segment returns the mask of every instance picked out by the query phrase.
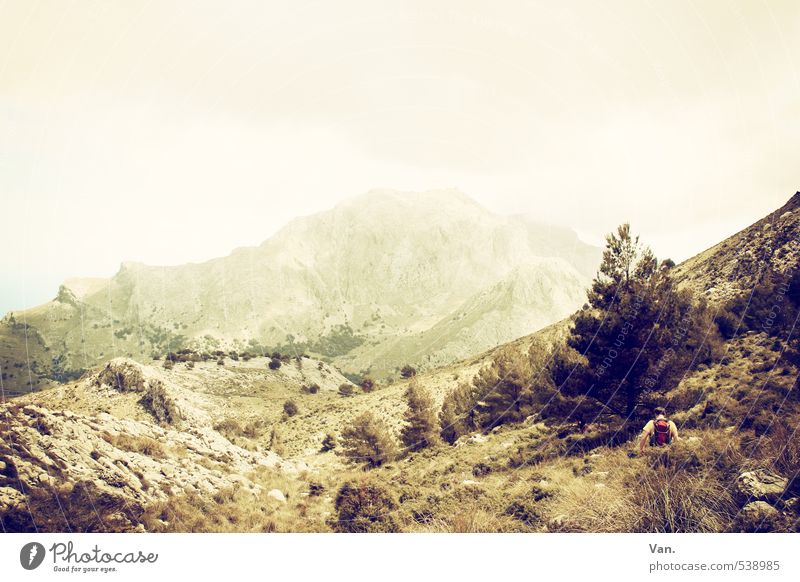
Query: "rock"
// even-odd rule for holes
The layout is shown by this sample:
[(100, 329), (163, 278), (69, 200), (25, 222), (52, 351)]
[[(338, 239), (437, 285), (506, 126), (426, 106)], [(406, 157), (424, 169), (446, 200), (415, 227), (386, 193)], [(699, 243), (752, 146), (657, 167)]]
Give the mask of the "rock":
[(603, 483), (596, 483), (594, 486), (595, 488), (600, 489), (605, 489), (606, 487), (607, 486)]
[(19, 491), (10, 487), (0, 487), (0, 512), (6, 511), (24, 502), (25, 496)]
[(747, 472), (740, 474), (737, 480), (737, 491), (740, 497), (745, 501), (757, 500), (766, 501), (773, 501), (779, 499), (788, 485), (788, 479), (761, 469)]
[(7, 466), (5, 462), (1, 460), (0, 461), (0, 472), (4, 472)]
[(471, 435), (469, 438), (469, 442), (475, 444), (481, 443), (485, 443), (487, 439), (483, 435), (478, 433), (478, 434)]
[(539, 419), (539, 415), (537, 414), (527, 416), (524, 420), (524, 425), (527, 426), (531, 426), (537, 423)]
[(557, 529), (562, 528), (567, 519), (567, 514), (559, 514), (551, 519), (548, 523), (549, 527)]
[(286, 503), (286, 498), (283, 492), (278, 489), (271, 489), (267, 494), (267, 496), (278, 501), (282, 503)]
[(783, 504), (784, 508), (789, 511), (800, 512), (800, 498), (793, 497), (789, 499), (786, 499)]
[(742, 509), (738, 518), (738, 528), (746, 532), (770, 531), (774, 530), (775, 520), (779, 518), (779, 514), (778, 510), (769, 504), (763, 501), (755, 501), (745, 505)]
[(467, 479), (462, 481), (462, 484), (466, 486), (476, 486), (480, 484), (476, 481)]

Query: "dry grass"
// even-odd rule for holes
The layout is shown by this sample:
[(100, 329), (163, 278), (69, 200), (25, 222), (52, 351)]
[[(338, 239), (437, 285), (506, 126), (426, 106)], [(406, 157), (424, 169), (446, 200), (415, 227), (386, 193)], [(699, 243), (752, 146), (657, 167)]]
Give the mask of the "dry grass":
[(133, 436), (124, 434), (114, 435), (107, 433), (103, 433), (102, 436), (104, 440), (113, 446), (119, 449), (148, 456), (157, 459), (164, 459), (169, 456), (166, 448), (159, 442), (149, 437), (141, 436)]
[[(330, 531), (325, 522), (325, 511), (331, 509), (322, 497), (308, 495), (308, 484), (263, 468), (247, 476), (260, 488), (254, 492), (240, 485), (220, 490), (209, 496), (192, 493), (188, 495), (176, 496), (147, 508), (140, 521), (148, 532), (305, 532)], [(271, 489), (280, 489), (288, 500), (284, 503), (266, 495)]]

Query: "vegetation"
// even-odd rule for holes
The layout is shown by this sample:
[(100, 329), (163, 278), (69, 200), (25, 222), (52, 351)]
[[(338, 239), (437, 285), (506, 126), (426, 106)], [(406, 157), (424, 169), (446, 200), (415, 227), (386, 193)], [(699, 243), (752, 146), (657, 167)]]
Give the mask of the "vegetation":
[(335, 435), (331, 433), (327, 433), (322, 441), (322, 445), (320, 451), (322, 452), (326, 452), (334, 450), (338, 444)]
[(378, 467), (395, 459), (397, 455), (397, 449), (386, 424), (371, 412), (364, 412), (353, 420), (352, 424), (343, 430), (341, 441), (344, 455), (352, 461), (364, 465), (368, 468)]
[(339, 386), (338, 393), (342, 396), (348, 397), (354, 395), (354, 389), (352, 384), (348, 383), (343, 383)]
[(392, 515), (393, 510), (397, 507), (391, 495), (387, 490), (376, 483), (362, 479), (357, 481), (346, 482), (338, 491), (335, 502), (335, 508), (337, 512), (337, 519), (333, 525), (336, 531), (351, 533), (390, 533), (400, 531)]
[(296, 404), (291, 400), (284, 401), (283, 407), (284, 413), (289, 417), (295, 416), (298, 412), (298, 408)]
[(417, 374), (417, 370), (413, 367), (407, 364), (402, 367), (400, 373), (401, 377), (406, 378), (411, 378)]
[(710, 362), (719, 343), (708, 309), (703, 303), (696, 303), (688, 292), (677, 291), (669, 274), (670, 263), (657, 261), (650, 249), (641, 245), (638, 238), (632, 235), (628, 224), (624, 224), (607, 236), (602, 263), (588, 295), (588, 305), (577, 314), (567, 343), (586, 357), (585, 381), (562, 386), (566, 391), (579, 392), (598, 401), (610, 411), (630, 419), (646, 394), (656, 389), (665, 391), (676, 385), (682, 373), (696, 364)]
[(148, 386), (140, 401), (143, 406), (148, 410), (159, 423), (170, 425), (176, 425), (180, 423), (181, 417), (180, 412), (172, 398), (168, 394), (163, 385), (159, 382), (151, 382)]
[(411, 381), (405, 393), (405, 397), (408, 407), (405, 414), (405, 425), (401, 432), (401, 441), (408, 451), (417, 451), (433, 445), (438, 441), (436, 412), (432, 395), (418, 381)]

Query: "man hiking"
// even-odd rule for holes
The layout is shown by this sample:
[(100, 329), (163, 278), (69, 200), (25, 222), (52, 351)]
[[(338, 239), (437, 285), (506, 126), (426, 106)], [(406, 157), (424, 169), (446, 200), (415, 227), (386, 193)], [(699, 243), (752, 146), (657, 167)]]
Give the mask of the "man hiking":
[(651, 446), (665, 446), (678, 439), (678, 431), (675, 423), (667, 419), (666, 415), (666, 411), (664, 407), (656, 407), (654, 410), (654, 418), (647, 422), (644, 428), (639, 444), (639, 452), (643, 453), (645, 445), (649, 440)]

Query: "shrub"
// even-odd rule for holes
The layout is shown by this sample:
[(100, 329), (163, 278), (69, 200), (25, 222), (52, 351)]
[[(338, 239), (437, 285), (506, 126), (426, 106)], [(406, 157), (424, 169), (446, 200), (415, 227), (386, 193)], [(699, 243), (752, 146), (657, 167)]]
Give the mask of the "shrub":
[(337, 445), (337, 440), (334, 434), (328, 432), (323, 439), (322, 442), (321, 452), (326, 452), (331, 451), (335, 449)]
[(480, 372), (473, 381), (474, 393), (481, 399), (476, 403), (478, 423), (486, 429), (510, 422), (520, 422), (533, 413), (533, 395), (532, 382), (533, 372), (529, 358), (515, 350), (511, 349), (500, 352), (493, 360), (491, 365)]
[(342, 446), (344, 450), (343, 454), (351, 460), (358, 463), (364, 463), (367, 468), (377, 467), (393, 460), (396, 456), (396, 446), (385, 423), (371, 412), (364, 412), (353, 420), (352, 426), (342, 431)]
[(391, 513), (396, 509), (396, 504), (391, 495), (385, 488), (377, 484), (364, 480), (358, 481), (346, 482), (338, 491), (335, 502), (335, 508), (337, 512), (337, 519), (333, 525), (336, 531), (352, 533), (391, 533), (400, 531)]
[(287, 416), (292, 417), (298, 413), (298, 408), (296, 404), (291, 400), (287, 400), (283, 405), (283, 409)]
[(413, 367), (407, 364), (401, 368), (400, 374), (404, 378), (411, 378), (417, 374), (417, 370)]
[(347, 397), (352, 396), (354, 392), (353, 385), (348, 383), (344, 383), (339, 386), (338, 391), (340, 395)]
[(277, 358), (273, 356), (268, 364), (269, 369), (274, 370), (278, 370), (281, 366), (281, 361), (279, 357)]
[(280, 432), (277, 427), (273, 426), (271, 433), (270, 440), (269, 449), (280, 456), (285, 456), (285, 449), (282, 436)]
[(168, 394), (163, 385), (159, 382), (151, 382), (148, 387), (140, 402), (156, 419), (158, 422), (173, 425), (180, 423), (180, 413), (172, 398)]
[(370, 378), (364, 378), (360, 384), (362, 389), (365, 393), (368, 393), (373, 391), (375, 385), (374, 381)]
[(174, 364), (173, 360), (165, 359), (163, 363), (163, 368), (168, 370), (172, 370), (174, 368)]
[(683, 470), (666, 467), (656, 467), (637, 476), (633, 491), (633, 506), (639, 508), (638, 522), (634, 527), (634, 532), (671, 533), (698, 533), (721, 532), (726, 530), (737, 512), (737, 508), (729, 491), (720, 484), (717, 480), (701, 474), (694, 474)]
[(469, 433), (477, 428), (477, 421), (475, 417), (475, 405), (476, 399), (472, 384), (461, 384), (445, 396), (442, 408), (439, 414), (440, 430), (440, 435), (445, 442), (453, 444), (459, 437)]
[(408, 407), (404, 417), (406, 424), (401, 431), (401, 439), (406, 448), (411, 451), (417, 451), (432, 445), (438, 440), (436, 416), (433, 399), (429, 391), (422, 387), (416, 380), (412, 380), (407, 389), (405, 395)]
[(144, 455), (157, 459), (163, 459), (167, 457), (166, 451), (160, 442), (145, 436), (132, 436), (124, 434), (120, 434), (107, 440), (114, 446), (119, 449)]

